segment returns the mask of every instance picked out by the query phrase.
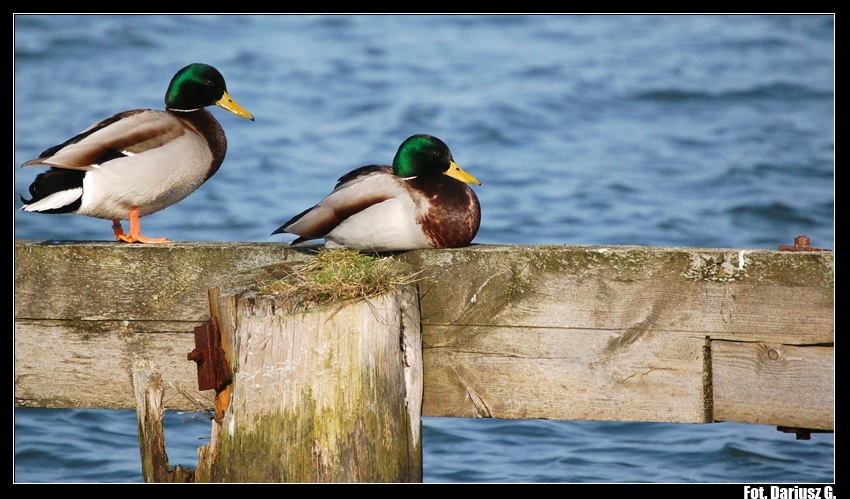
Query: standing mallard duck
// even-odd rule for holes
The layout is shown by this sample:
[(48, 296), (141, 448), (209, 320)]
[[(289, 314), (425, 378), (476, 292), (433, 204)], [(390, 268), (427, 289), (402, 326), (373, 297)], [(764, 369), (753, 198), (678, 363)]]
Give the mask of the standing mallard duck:
[[(139, 218), (159, 211), (180, 201), (196, 190), (218, 170), (225, 157), (227, 142), (222, 128), (206, 107), (214, 104), (239, 116), (254, 121), (253, 116), (234, 101), (227, 92), (225, 81), (219, 71), (208, 64), (189, 64), (174, 75), (165, 95), (166, 110), (138, 109), (116, 114), (90, 127), (76, 136), (43, 152), (38, 158), (25, 162), (22, 166), (40, 165), (49, 166), (49, 170), (38, 175), (28, 189), (32, 199), (20, 198), (24, 204), (21, 210), (48, 213), (74, 213), (113, 221), (114, 237), (120, 241), (146, 243), (168, 243), (166, 238), (150, 239), (140, 233)], [(124, 235), (120, 221), (130, 219), (130, 232)]]
[(410, 137), (401, 144), (391, 166), (373, 165), (360, 167), (341, 177), (333, 191), (318, 204), (296, 216), (274, 231), (272, 235), (285, 232), (300, 236), (290, 244), (296, 244), (312, 239), (325, 238), (327, 248), (345, 248), (376, 252), (431, 248), (451, 248), (469, 245), (477, 233), (480, 223), (480, 206), (477, 196), (466, 184), (481, 185), (478, 180), (461, 169), (454, 161), (448, 146), (441, 140), (430, 135), (418, 134)]

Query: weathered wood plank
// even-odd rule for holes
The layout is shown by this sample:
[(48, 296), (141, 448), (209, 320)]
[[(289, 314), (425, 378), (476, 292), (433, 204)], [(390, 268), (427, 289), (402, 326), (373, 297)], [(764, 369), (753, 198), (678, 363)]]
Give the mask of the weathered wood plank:
[(429, 342), (435, 337), (445, 336), (433, 332), (448, 328), (431, 326), (429, 334), (424, 336), (426, 385), (422, 415), (437, 416), (556, 419), (679, 422), (701, 423), (712, 422), (706, 407), (707, 387), (704, 372), (706, 339), (675, 335), (648, 333), (627, 337), (609, 331), (503, 327), (472, 327), (464, 345), (442, 346)]
[(463, 343), (468, 326), (511, 326), (619, 331), (621, 335), (648, 331), (755, 342), (769, 337), (776, 342), (794, 344), (832, 343), (833, 339), (834, 277), (832, 253), (798, 253), (758, 250), (729, 250), (627, 247), (516, 247), (492, 246), (449, 252), (411, 252), (401, 257), (423, 271), (422, 296), (423, 321), (427, 325), (452, 325), (450, 342)]
[[(410, 254), (414, 267), (425, 269), (422, 294), (426, 372), (424, 415), (520, 417), (698, 422), (712, 421), (711, 377), (704, 349), (709, 340), (724, 339), (814, 344), (833, 342), (834, 324), (831, 314), (834, 305), (832, 268), (820, 266), (825, 255), (755, 251), (669, 249), (661, 253), (640, 248), (518, 248), (509, 252), (497, 246), (472, 253)], [(758, 398), (764, 392), (754, 384), (748, 397)], [(715, 373), (726, 368), (715, 364)]]
[[(803, 253), (736, 249), (480, 245), (454, 250), (411, 251), (395, 256), (423, 273), (420, 283), (425, 371), (425, 415), (480, 415), (483, 407), (504, 418), (551, 412), (565, 418), (694, 420), (711, 419), (712, 403), (697, 404), (709, 386), (696, 374), (705, 355), (699, 346), (715, 340), (797, 346), (834, 344), (834, 256), (832, 252)], [(208, 288), (235, 286), (249, 275), (263, 275), (263, 267), (307, 259), (310, 249), (294, 250), (278, 243), (192, 243), (152, 246), (105, 243), (47, 243), (16, 241), (15, 270), (15, 394), (17, 406), (133, 408), (128, 359), (131, 352), (148, 353), (161, 370), (165, 384), (178, 383), (182, 388), (197, 387), (195, 365), (184, 358), (193, 348), (193, 328), (209, 318)], [(196, 409), (185, 396), (166, 393), (166, 408)], [(818, 356), (811, 379), (834, 368), (834, 359)], [(784, 381), (800, 388), (812, 383), (805, 371)], [(738, 411), (722, 419), (749, 422), (757, 416)], [(701, 375), (711, 378), (730, 368), (721, 363)], [(535, 393), (541, 400), (510, 401), (518, 394)], [(623, 416), (622, 404), (630, 397), (631, 416)]]
[(309, 250), (293, 250), (282, 244), (260, 243), (184, 243), (169, 245), (139, 245), (105, 242), (63, 243), (15, 241), (15, 319), (165, 321), (204, 321), (209, 318), (208, 289), (212, 287), (236, 285), (240, 276), (268, 265), (304, 260), (309, 257)]
[(20, 406), (62, 408), (117, 409), (135, 408), (131, 367), (134, 354), (142, 355), (158, 366), (164, 385), (164, 407), (168, 409), (195, 410), (212, 407), (213, 391), (198, 391), (197, 366), (186, 358), (194, 347), (193, 323), (178, 322), (52, 321), (15, 320), (15, 403)]
[(714, 409), (715, 419), (723, 421), (745, 421), (761, 424), (827, 430), (834, 429), (835, 391), (834, 348), (813, 346), (801, 347), (777, 344), (714, 341), (711, 346), (714, 393)]

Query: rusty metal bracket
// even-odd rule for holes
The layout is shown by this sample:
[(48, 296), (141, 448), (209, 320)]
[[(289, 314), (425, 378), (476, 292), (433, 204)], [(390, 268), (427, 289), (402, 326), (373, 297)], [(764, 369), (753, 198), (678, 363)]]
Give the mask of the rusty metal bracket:
[(831, 251), (827, 249), (815, 248), (810, 246), (810, 240), (806, 235), (802, 235), (795, 238), (793, 246), (781, 245), (778, 247), (779, 251)]
[(826, 430), (799, 428), (788, 427), (778, 426), (777, 429), (778, 431), (786, 433), (792, 433), (796, 434), (796, 440), (811, 440), (811, 433), (832, 433), (834, 431)]
[(214, 315), (204, 324), (194, 328), (195, 349), (187, 355), (187, 360), (196, 362), (197, 366), (199, 391), (215, 389), (217, 393), (222, 391), (231, 381), (230, 369), (226, 359), (225, 354), (221, 347), (221, 334)]

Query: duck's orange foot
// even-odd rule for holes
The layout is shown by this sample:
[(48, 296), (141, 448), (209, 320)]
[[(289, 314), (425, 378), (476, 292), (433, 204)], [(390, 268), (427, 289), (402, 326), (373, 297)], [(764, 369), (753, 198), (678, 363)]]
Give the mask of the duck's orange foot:
[(116, 235), (116, 239), (123, 242), (132, 243), (152, 244), (171, 243), (170, 239), (164, 238), (149, 238), (140, 234), (134, 236), (130, 234), (131, 235)]
[(113, 220), (113, 226), (112, 226), (115, 238), (119, 241), (130, 243), (155, 244), (170, 243), (171, 241), (166, 238), (149, 238), (140, 234), (139, 231), (138, 225), (131, 222), (131, 229), (128, 235), (124, 235), (120, 220)]

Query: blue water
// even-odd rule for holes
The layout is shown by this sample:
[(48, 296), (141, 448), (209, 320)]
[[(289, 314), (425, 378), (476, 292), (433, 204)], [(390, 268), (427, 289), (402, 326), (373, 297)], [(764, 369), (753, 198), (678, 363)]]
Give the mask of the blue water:
[[(482, 204), (482, 224), (476, 243), (674, 246), (775, 249), (807, 234), (813, 246), (834, 250), (834, 132), (835, 33), (833, 16), (15, 16), (15, 153), (13, 201), (16, 239), (112, 240), (111, 222), (72, 215), (21, 213), (19, 197), (40, 170), (18, 166), (109, 114), (135, 107), (161, 108), (166, 85), (176, 70), (190, 62), (209, 62), (223, 72), (231, 95), (257, 118), (253, 123), (213, 108), (229, 139), (228, 157), (217, 175), (181, 203), (141, 220), (145, 235), (181, 241), (289, 241), (291, 237), (268, 235), (293, 215), (318, 201), (344, 172), (359, 165), (390, 162), (399, 143), (412, 133), (432, 133), (449, 144), (458, 164), (483, 182), (476, 190)], [(766, 483), (835, 482), (834, 434), (816, 434), (804, 441), (766, 426), (720, 423), (707, 425), (426, 418), (423, 427), (425, 482), (719, 482)], [(15, 408), (15, 482), (140, 482), (142, 478), (134, 412)], [(165, 442), (171, 465), (197, 466), (196, 448), (206, 444), (210, 425), (191, 414), (168, 413)]]

